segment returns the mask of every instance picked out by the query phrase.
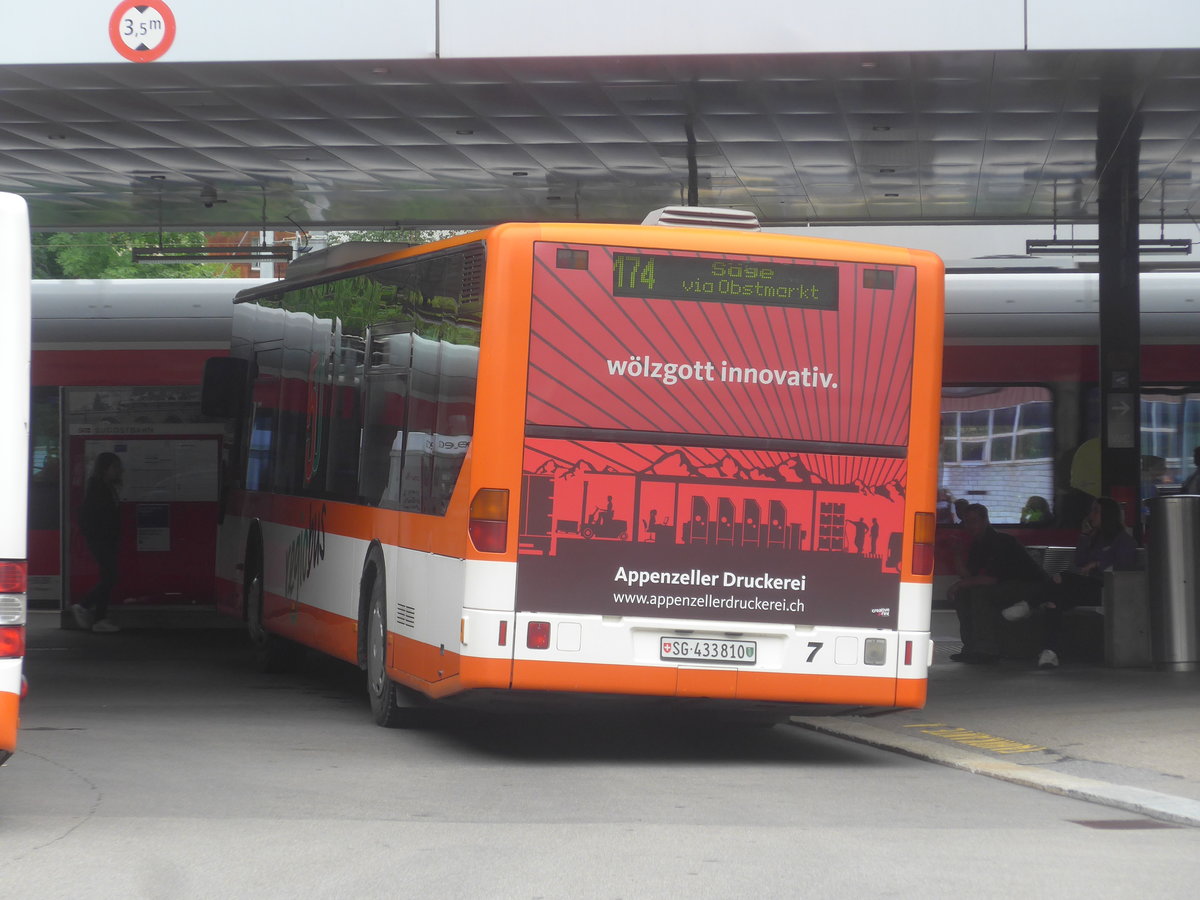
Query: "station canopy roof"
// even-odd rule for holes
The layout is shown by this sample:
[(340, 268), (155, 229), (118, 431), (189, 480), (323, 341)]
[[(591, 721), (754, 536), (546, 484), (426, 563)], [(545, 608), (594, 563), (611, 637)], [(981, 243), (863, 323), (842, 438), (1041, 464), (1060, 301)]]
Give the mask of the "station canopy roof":
[(653, 208), (686, 202), (693, 165), (697, 204), (753, 210), (765, 226), (820, 224), (1095, 222), (1098, 204), (1098, 130), (1102, 125), (1139, 138), (1138, 179), (1142, 221), (1189, 222), (1200, 208), (1200, 51), (1169, 50), (752, 55), (501, 60), (426, 59), (402, 61), (8, 65), (0, 67), (0, 189), (27, 197), (36, 229), (214, 229), (220, 227), (469, 227), (509, 220), (639, 221)]

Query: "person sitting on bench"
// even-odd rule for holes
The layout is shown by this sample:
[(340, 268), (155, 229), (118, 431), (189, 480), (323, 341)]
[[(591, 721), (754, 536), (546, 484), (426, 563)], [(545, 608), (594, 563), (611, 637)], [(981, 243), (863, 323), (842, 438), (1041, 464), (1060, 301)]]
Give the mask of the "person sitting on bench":
[[(1062, 638), (1062, 613), (1079, 606), (1100, 606), (1102, 602), (1103, 572), (1110, 570), (1131, 570), (1136, 568), (1137, 547), (1132, 535), (1125, 529), (1120, 503), (1109, 497), (1099, 497), (1094, 502), (1082, 526), (1071, 568), (1054, 576), (1040, 604), (1044, 619), (1043, 647), (1038, 660), (1039, 668), (1058, 668)], [(1002, 611), (1004, 618), (1014, 621), (1029, 617), (1034, 607), (1022, 601)]]
[(1047, 580), (1046, 574), (1012, 535), (996, 531), (990, 524), (987, 508), (980, 504), (972, 504), (963, 511), (963, 526), (972, 539), (967, 551), (964, 576), (950, 587), (947, 595), (957, 610), (963, 647), (962, 652), (950, 655), (952, 661), (970, 663), (992, 662), (999, 659), (999, 630), (1002, 625), (1001, 611), (1021, 602), (1038, 603)]

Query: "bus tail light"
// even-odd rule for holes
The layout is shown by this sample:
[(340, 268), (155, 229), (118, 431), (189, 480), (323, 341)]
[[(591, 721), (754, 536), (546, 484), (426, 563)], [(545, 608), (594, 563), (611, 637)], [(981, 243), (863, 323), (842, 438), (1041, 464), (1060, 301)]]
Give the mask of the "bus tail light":
[(27, 589), (27, 563), (22, 560), (1, 560), (0, 565), (0, 593), (25, 593)]
[(905, 641), (904, 660), (904, 665), (908, 666), (912, 665), (913, 649), (913, 642), (911, 640)]
[(542, 621), (532, 621), (528, 623), (527, 634), (527, 647), (530, 649), (535, 649), (544, 650), (549, 648), (550, 638), (550, 623)]
[(936, 524), (934, 514), (927, 512), (916, 512), (914, 516), (914, 533), (912, 551), (912, 571), (914, 575), (932, 575), (934, 567), (934, 541)]
[(25, 654), (25, 628), (21, 626), (2, 626), (0, 630), (0, 658), (22, 658)]
[(507, 544), (507, 529), (509, 494), (508, 489), (481, 489), (476, 492), (470, 506), (468, 530), (472, 543), (477, 550), (484, 552), (501, 553), (505, 552)]

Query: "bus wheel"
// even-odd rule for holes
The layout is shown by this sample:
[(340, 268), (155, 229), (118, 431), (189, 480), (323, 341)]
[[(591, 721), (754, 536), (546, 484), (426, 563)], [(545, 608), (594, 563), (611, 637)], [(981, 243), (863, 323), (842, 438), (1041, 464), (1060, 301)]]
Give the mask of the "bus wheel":
[(367, 687), (374, 721), (380, 726), (391, 728), (408, 728), (418, 725), (418, 701), (414, 693), (390, 679), (385, 668), (387, 640), (385, 590), (382, 577), (376, 577), (372, 583), (369, 609), (367, 615), (366, 670)]
[(246, 604), (247, 626), (253, 650), (255, 665), (258, 670), (265, 673), (276, 673), (288, 670), (295, 661), (296, 647), (291, 642), (270, 633), (263, 625), (263, 580), (260, 573), (256, 573), (247, 586)]

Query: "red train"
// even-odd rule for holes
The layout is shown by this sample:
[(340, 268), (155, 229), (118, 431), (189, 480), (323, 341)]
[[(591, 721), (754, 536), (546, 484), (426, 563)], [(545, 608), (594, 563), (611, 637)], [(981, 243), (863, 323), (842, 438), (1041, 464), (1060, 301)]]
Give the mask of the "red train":
[[(131, 540), (169, 550), (129, 550), (159, 560), (166, 570), (150, 566), (136, 591), (149, 598), (198, 600), (211, 582), (215, 505), (206, 499), (215, 480), (215, 448), (221, 426), (199, 416), (198, 399), (202, 360), (228, 348), (232, 299), (238, 291), (264, 282), (250, 279), (147, 279), (119, 281), (35, 281), (33, 295), (33, 405), (30, 508), (30, 596), (40, 606), (61, 602), (63, 571), (72, 571), (70, 542), (63, 542), (60, 523), (71, 511), (73, 483), (82, 478), (86, 445), (130, 435), (195, 458), (174, 459), (161, 482), (140, 484), (147, 521), (130, 523)], [(1073, 505), (1071, 466), (1080, 445), (1099, 434), (1098, 348), (1098, 275), (1069, 270), (1005, 270), (947, 274), (944, 366), (942, 485), (948, 496), (987, 504), (994, 521), (1032, 544), (1073, 543), (1079, 512)], [(1149, 489), (1170, 491), (1190, 473), (1192, 449), (1200, 438), (1200, 273), (1156, 272), (1142, 275), (1142, 445)], [(1045, 497), (1050, 517), (1032, 524), (1019, 524), (1028, 498)], [(201, 482), (190, 489), (181, 484), (180, 464)], [(180, 572), (189, 572), (187, 598), (174, 589)], [(74, 574), (86, 580), (86, 554)]]

